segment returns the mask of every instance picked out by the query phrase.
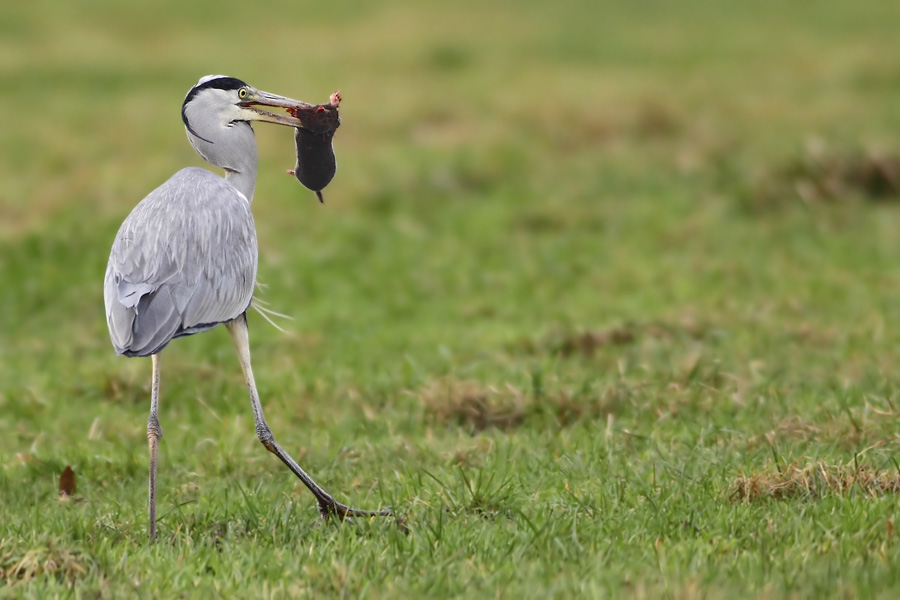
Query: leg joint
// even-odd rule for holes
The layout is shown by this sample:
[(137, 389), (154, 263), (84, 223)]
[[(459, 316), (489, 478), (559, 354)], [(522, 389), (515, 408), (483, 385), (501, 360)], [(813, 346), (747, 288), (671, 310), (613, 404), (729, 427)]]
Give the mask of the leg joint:
[(257, 427), (256, 433), (259, 440), (267, 450), (276, 454), (275, 442), (274, 437), (270, 429), (266, 425), (261, 427)]
[(148, 438), (153, 438), (158, 439), (162, 438), (163, 434), (162, 429), (160, 425), (157, 416), (152, 413), (148, 419), (147, 426), (147, 432)]

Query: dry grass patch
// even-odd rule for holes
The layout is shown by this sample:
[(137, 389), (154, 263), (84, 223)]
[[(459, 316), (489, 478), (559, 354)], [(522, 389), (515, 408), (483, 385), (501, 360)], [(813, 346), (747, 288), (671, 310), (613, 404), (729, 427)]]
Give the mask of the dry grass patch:
[(482, 386), (474, 382), (443, 379), (429, 383), (419, 394), (420, 401), (431, 416), (440, 423), (448, 424), (452, 423), (480, 431), (490, 428), (510, 429), (520, 425), (525, 416), (527, 401), (522, 392), (510, 385), (500, 387), (492, 386)]
[(472, 381), (463, 381), (445, 378), (430, 382), (417, 394), (428, 418), (442, 425), (455, 424), (476, 432), (492, 428), (507, 430), (517, 428), (531, 419), (550, 418), (561, 427), (569, 426), (584, 419), (606, 419), (608, 414), (616, 412), (621, 404), (628, 401), (629, 391), (617, 385), (601, 390), (574, 392), (564, 388), (558, 389), (543, 388), (535, 392), (524, 392), (511, 384), (487, 385)]
[(591, 357), (601, 349), (607, 347), (619, 347), (626, 346), (646, 340), (659, 340), (670, 342), (678, 338), (701, 339), (706, 336), (710, 328), (708, 324), (696, 321), (693, 317), (687, 316), (674, 322), (662, 321), (655, 321), (643, 323), (629, 323), (603, 329), (572, 331), (560, 331), (550, 334), (543, 345), (550, 353), (559, 355), (564, 358), (575, 356)]
[(0, 582), (4, 585), (13, 586), (19, 583), (26, 582), (42, 577), (48, 577), (69, 585), (86, 576), (90, 570), (88, 562), (80, 551), (57, 547), (52, 543), (45, 547), (34, 548), (23, 551), (17, 548), (0, 545)]
[(819, 462), (802, 467), (795, 464), (782, 469), (737, 478), (733, 485), (732, 498), (737, 501), (755, 502), (770, 499), (778, 500), (799, 499), (815, 499), (828, 495), (848, 495), (854, 493), (860, 493), (871, 496), (878, 496), (890, 493), (900, 493), (900, 473), (896, 470), (887, 471), (839, 464), (835, 465)]
[(820, 148), (811, 148), (799, 157), (791, 160), (785, 164), (762, 173), (753, 184), (749, 196), (750, 204), (756, 208), (775, 208), (791, 198), (797, 198), (808, 206), (855, 196), (874, 202), (900, 201), (900, 156), (883, 152), (868, 151), (864, 152), (829, 153)]
[(580, 355), (590, 357), (601, 347), (612, 346), (621, 346), (629, 344), (635, 340), (635, 332), (633, 327), (615, 327), (604, 330), (585, 331), (562, 336), (550, 343), (550, 348), (565, 358), (575, 355)]
[(802, 415), (783, 415), (778, 418), (770, 430), (753, 435), (748, 438), (748, 449), (766, 445), (777, 445), (784, 442), (792, 444), (826, 443), (833, 444), (846, 451), (851, 452), (865, 446), (896, 448), (900, 442), (896, 434), (896, 426), (898, 411), (892, 398), (872, 395), (865, 399), (861, 406), (844, 404), (820, 407), (818, 411)]

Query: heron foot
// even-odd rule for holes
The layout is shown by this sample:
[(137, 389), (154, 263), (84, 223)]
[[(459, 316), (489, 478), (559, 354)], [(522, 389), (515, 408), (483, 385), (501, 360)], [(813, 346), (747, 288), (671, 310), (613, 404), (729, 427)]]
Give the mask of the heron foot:
[(343, 521), (349, 517), (394, 517), (395, 522), (404, 534), (409, 534), (409, 528), (404, 519), (396, 515), (392, 509), (384, 509), (377, 511), (371, 511), (352, 508), (334, 500), (319, 499), (319, 510), (322, 517), (326, 520), (334, 517), (341, 521)]

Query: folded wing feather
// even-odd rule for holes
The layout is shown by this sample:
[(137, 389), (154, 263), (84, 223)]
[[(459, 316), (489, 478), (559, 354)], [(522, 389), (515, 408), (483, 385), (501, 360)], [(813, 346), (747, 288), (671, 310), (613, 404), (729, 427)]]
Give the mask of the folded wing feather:
[(222, 178), (206, 170), (191, 168), (180, 171), (138, 204), (122, 225), (112, 247), (104, 288), (106, 310), (111, 339), (118, 354), (145, 356), (160, 351), (172, 338), (198, 332), (235, 318), (246, 310), (252, 298), (257, 266), (257, 244), (250, 204), (244, 196)]

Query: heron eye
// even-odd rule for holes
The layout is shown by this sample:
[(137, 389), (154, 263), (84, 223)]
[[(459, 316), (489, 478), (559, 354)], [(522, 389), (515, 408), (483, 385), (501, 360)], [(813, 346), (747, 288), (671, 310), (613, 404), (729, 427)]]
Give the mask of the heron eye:
[(246, 98), (248, 94), (248, 90), (245, 88), (240, 88), (238, 92), (239, 98), (242, 99)]

